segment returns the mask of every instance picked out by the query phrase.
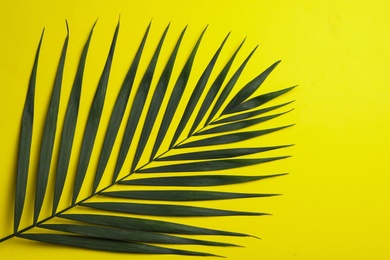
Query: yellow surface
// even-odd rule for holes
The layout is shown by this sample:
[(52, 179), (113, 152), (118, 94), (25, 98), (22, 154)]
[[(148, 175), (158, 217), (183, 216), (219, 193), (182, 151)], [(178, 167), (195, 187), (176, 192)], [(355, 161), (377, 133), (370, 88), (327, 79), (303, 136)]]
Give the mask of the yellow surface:
[[(1, 142), (0, 238), (12, 232), (12, 189), (20, 118), (34, 55), (42, 28), (46, 27), (38, 80), (37, 113), (43, 113), (47, 103), (59, 53), (66, 33), (64, 20), (68, 19), (71, 28), (70, 45), (63, 94), (68, 95), (82, 45), (93, 22), (99, 18), (92, 44), (88, 68), (85, 80), (95, 87), (99, 77), (92, 73), (102, 68), (114, 28), (120, 13), (122, 23), (115, 62), (110, 85), (118, 88), (147, 24), (153, 19), (151, 42), (155, 43), (165, 26), (171, 21), (171, 30), (166, 44), (171, 47), (184, 25), (189, 24), (184, 49), (188, 51), (203, 28), (209, 25), (198, 63), (204, 64), (226, 34), (233, 31), (222, 60), (226, 60), (242, 39), (248, 37), (238, 60), (242, 59), (256, 45), (261, 44), (242, 78), (247, 80), (276, 60), (283, 60), (266, 83), (267, 91), (299, 84), (299, 88), (287, 95), (286, 100), (295, 98), (295, 110), (276, 123), (296, 123), (295, 127), (265, 139), (271, 143), (295, 143), (296, 147), (286, 150), (293, 158), (258, 168), (262, 172), (291, 172), (288, 176), (238, 187), (243, 190), (281, 193), (285, 195), (273, 198), (245, 200), (237, 202), (223, 202), (221, 206), (270, 212), (275, 215), (259, 218), (235, 217), (190, 221), (207, 226), (251, 233), (262, 238), (224, 239), (228, 241), (241, 244), (247, 248), (209, 249), (214, 253), (225, 255), (230, 259), (307, 260), (343, 260), (390, 259), (389, 239), (390, 225), (389, 191), (390, 171), (388, 156), (390, 121), (388, 114), (390, 110), (389, 70), (390, 50), (389, 19), (390, 3), (386, 1), (202, 1), (95, 1), (75, 0), (58, 2), (39, 0), (35, 1), (3, 1), (0, 16), (1, 39), (0, 44), (0, 98)], [(152, 259), (199, 259), (179, 256), (153, 256), (116, 254), (54, 246), (13, 239), (0, 244), (1, 259)], [(91, 100), (92, 94), (84, 91), (85, 100)], [(106, 97), (112, 101), (116, 95), (114, 91)], [(249, 167), (248, 173), (257, 172), (257, 167)], [(188, 52), (183, 53), (179, 62), (183, 62)], [(106, 109), (103, 121), (107, 119), (109, 114)], [(37, 152), (38, 146), (33, 143), (33, 151)], [(37, 124), (42, 123), (42, 117), (37, 119)], [(86, 114), (79, 114), (85, 120)], [(153, 45), (147, 55), (151, 55)]]

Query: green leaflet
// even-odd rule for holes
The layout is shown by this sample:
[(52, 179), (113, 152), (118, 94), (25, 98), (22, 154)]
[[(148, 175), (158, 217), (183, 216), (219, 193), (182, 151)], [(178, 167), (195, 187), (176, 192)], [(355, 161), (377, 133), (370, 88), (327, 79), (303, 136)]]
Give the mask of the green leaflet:
[(173, 234), (201, 235), (211, 235), (234, 236), (250, 236), (242, 233), (224, 231), (212, 229), (198, 227), (170, 222), (158, 220), (145, 219), (130, 217), (125, 217), (105, 215), (83, 214), (63, 214), (59, 216), (63, 218), (87, 223), (127, 229), (154, 232)]
[(268, 93), (255, 97), (244, 102), (236, 106), (230, 110), (229, 109), (229, 113), (232, 113), (239, 112), (252, 109), (262, 105), (290, 91), (296, 87), (297, 86), (293, 86), (293, 87), (288, 88), (273, 92)]
[(234, 107), (235, 107), (240, 104), (248, 98), (256, 91), (269, 75), (273, 70), (280, 62), (281, 61), (277, 61), (251, 81), (240, 90), (228, 104), (224, 110), (223, 110), (222, 114), (225, 114), (232, 113)]
[(215, 121), (210, 123), (210, 125), (217, 124), (232, 122), (250, 118), (265, 113), (269, 112), (287, 105), (295, 101), (291, 101), (282, 104), (269, 107), (262, 109), (257, 110), (239, 114), (237, 115), (226, 117)]
[(109, 123), (104, 140), (96, 172), (92, 190), (92, 195), (95, 193), (102, 177), (112, 150), (120, 125), (122, 121), (127, 104), (129, 96), (131, 91), (138, 67), (142, 54), (146, 41), (150, 28), (151, 24), (149, 24), (139, 47), (131, 65), (125, 79), (119, 92), (113, 109), (111, 115)]
[(197, 135), (212, 134), (221, 133), (230, 131), (239, 130), (270, 120), (285, 114), (293, 110), (289, 110), (289, 111), (281, 113), (271, 115), (253, 119), (245, 120), (241, 121), (214, 127), (213, 128), (200, 131), (193, 135)]
[(16, 186), (15, 199), (14, 222), (14, 232), (16, 233), (18, 229), (23, 210), (25, 199), (27, 186), (31, 147), (33, 126), (34, 110), (34, 100), (36, 81), (36, 77), (38, 64), (38, 60), (44, 32), (43, 30), (36, 53), (33, 67), (32, 72), (30, 78), (28, 90), (22, 116), (20, 137), (19, 142), (19, 150), (17, 167)]
[(136, 191), (121, 191), (105, 192), (100, 194), (102, 195), (112, 197), (132, 199), (148, 200), (165, 201), (195, 201), (212, 200), (233, 199), (244, 198), (265, 197), (274, 196), (277, 194), (256, 194), (242, 193), (222, 192), (208, 191), (186, 190), (138, 190)]
[(288, 158), (290, 156), (282, 156), (278, 157), (265, 158), (253, 159), (231, 159), (217, 160), (196, 162), (167, 165), (150, 168), (136, 170), (137, 173), (154, 173), (177, 172), (192, 172), (209, 171), (213, 171), (231, 169), (258, 164), (269, 162), (282, 159)]
[(205, 253), (182, 250), (172, 249), (161, 247), (142, 244), (118, 241), (114, 240), (108, 240), (104, 239), (70, 235), (48, 234), (20, 234), (17, 236), (26, 239), (57, 244), (77, 247), (84, 248), (101, 250), (105, 251), (122, 252), (132, 253), (153, 254), (175, 254), (182, 255), (205, 256), (216, 256), (211, 254)]
[(285, 145), (283, 146), (262, 147), (256, 148), (241, 148), (225, 149), (205, 151), (185, 153), (168, 156), (163, 156), (155, 160), (157, 161), (164, 161), (187, 160), (194, 160), (215, 159), (228, 158), (235, 157), (268, 151), (283, 148), (291, 145)]
[(34, 222), (38, 219), (38, 216), (41, 209), (47, 185), (50, 170), (50, 166), (52, 159), (55, 135), (57, 128), (58, 109), (59, 109), (61, 90), (62, 82), (62, 78), (64, 71), (65, 59), (68, 46), (69, 36), (69, 32), (68, 23), (66, 23), (67, 33), (59, 62), (53, 90), (48, 111), (46, 117), (45, 124), (43, 132), (39, 158), (38, 170), (36, 188)]
[(229, 243), (223, 243), (204, 240), (191, 239), (175, 236), (149, 232), (134, 230), (114, 228), (112, 227), (76, 225), (66, 224), (46, 224), (38, 226), (42, 228), (71, 233), (104, 239), (134, 242), (154, 243), (161, 244), (193, 244), (197, 245), (218, 246), (236, 246)]
[(264, 135), (277, 131), (278, 131), (289, 127), (293, 125), (289, 125), (285, 126), (273, 128), (261, 130), (244, 132), (228, 134), (203, 139), (195, 141), (184, 143), (175, 147), (176, 148), (182, 148), (197, 147), (215, 145), (224, 144), (228, 144), (245, 140)]
[(170, 145), (170, 148), (172, 148), (180, 136), (190, 117), (193, 112), (206, 85), (217, 60), (222, 49), (230, 34), (230, 32), (225, 38), (216, 52), (210, 61), (208, 65), (202, 74), (195, 87), (188, 102), (178, 126), (176, 129), (175, 133)]
[(200, 207), (166, 204), (149, 204), (131, 203), (109, 202), (91, 202), (87, 203), (82, 203), (79, 205), (86, 207), (110, 211), (121, 212), (126, 213), (146, 215), (159, 216), (178, 216), (182, 217), (189, 216), (236, 216), (240, 215), (249, 216), (254, 216), (269, 215), (265, 213), (248, 212), (225, 210), (216, 209)]
[(236, 71), (223, 89), (219, 97), (215, 103), (208, 117), (205, 122), (205, 125), (208, 125), (212, 120), (222, 106), (222, 105), (225, 101), (236, 83), (245, 67), (248, 62), (258, 47), (259, 46), (256, 46)]
[[(161, 107), (162, 102), (166, 92), (173, 68), (174, 63), (182, 40), (187, 27), (185, 27), (181, 34), (171, 55), (166, 65), (154, 92), (141, 134), (132, 165), (131, 172), (135, 169), (144, 150), (148, 139), (155, 123), (156, 118)], [(119, 169), (115, 169), (116, 172)]]
[[(66, 111), (63, 128), (62, 129), (60, 149), (58, 157), (58, 161), (56, 174), (53, 207), (52, 213), (56, 212), (57, 208), (63, 189), (68, 170), (73, 142), (76, 126), (79, 109), (81, 90), (84, 71), (88, 49), (96, 23), (96, 21), (91, 30), (80, 59), (78, 68), (69, 99)], [(37, 187), (36, 200), (34, 215), (34, 222), (37, 221), (44, 197), (46, 186), (46, 182), (44, 187)]]
[(72, 201), (73, 205), (76, 201), (86, 174), (95, 140), (103, 109), (105, 98), (109, 77), (111, 67), (117, 38), (119, 30), (119, 22), (118, 22), (112, 41), (109, 53), (107, 57), (106, 61), (94, 98), (89, 114), (86, 126), (84, 133), (82, 144), (74, 186)]
[(177, 80), (172, 93), (169, 99), (168, 104), (163, 117), (153, 148), (150, 158), (150, 160), (153, 160), (168, 130), (170, 124), (178, 106), (180, 100), (183, 94), (185, 88), (188, 81), (191, 70), (194, 60), (196, 54), (199, 47), (200, 43), (207, 28), (206, 27), (201, 34), (183, 68)]
[(225, 66), (220, 73), (211, 86), (198, 112), (194, 122), (188, 134), (188, 137), (192, 135), (195, 130), (198, 126), (208, 110), (210, 106), (217, 94), (224, 81), (237, 54), (241, 48), (244, 42), (245, 41), (243, 41), (236, 50)]
[(150, 87), (156, 65), (164, 40), (169, 28), (169, 24), (163, 34), (152, 58), (136, 93), (131, 109), (130, 115), (128, 119), (125, 131), (120, 150), (114, 174), (112, 181), (114, 183), (116, 180), (120, 170), (122, 167), (126, 157), (135, 133), (142, 111), (144, 107), (145, 103)]
[(120, 184), (129, 185), (155, 186), (187, 186), (191, 187), (202, 186), (213, 186), (234, 184), (247, 182), (285, 175), (286, 174), (272, 174), (274, 175), (254, 176), (226, 175), (202, 175), (190, 176), (168, 177), (143, 178), (132, 180), (125, 180), (120, 182)]

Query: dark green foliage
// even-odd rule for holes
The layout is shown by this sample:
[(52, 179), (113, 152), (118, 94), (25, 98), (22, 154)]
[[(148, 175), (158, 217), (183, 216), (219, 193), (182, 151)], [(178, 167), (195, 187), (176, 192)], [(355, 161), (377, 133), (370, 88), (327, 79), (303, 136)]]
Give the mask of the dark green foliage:
[[(121, 87), (118, 92), (107, 126), (101, 124), (106, 94), (109, 89), (109, 79), (119, 32), (118, 22), (107, 56), (104, 68), (98, 75), (100, 79), (95, 91), (85, 126), (80, 126), (84, 131), (75, 173), (68, 171), (76, 128), (81, 98), (84, 71), (88, 63), (88, 46), (93, 43), (92, 34), (94, 25), (81, 54), (79, 64), (67, 105), (64, 118), (58, 118), (62, 81), (69, 36), (69, 29), (64, 42), (41, 139), (32, 134), (34, 113), (34, 97), (42, 35), (36, 54), (22, 117), (16, 185), (14, 223), (14, 233), (4, 238), (0, 238), (0, 242), (14, 237), (81, 248), (118, 252), (150, 254), (169, 254), (203, 256), (216, 256), (208, 253), (163, 247), (154, 244), (217, 246), (238, 246), (230, 243), (185, 237), (179, 235), (252, 236), (244, 233), (189, 225), (149, 218), (170, 216), (179, 217), (184, 221), (189, 217), (244, 216), (261, 216), (270, 214), (260, 212), (256, 203), (250, 211), (233, 210), (217, 207), (202, 207), (203, 201), (229, 200), (232, 204), (239, 199), (258, 199), (278, 195), (270, 193), (252, 192), (236, 192), (233, 185), (267, 179), (285, 174), (263, 174), (249, 175), (243, 167), (272, 162), (290, 157), (285, 155), (273, 155), (291, 145), (259, 145), (260, 140), (249, 147), (240, 142), (289, 128), (290, 124), (252, 129), (263, 122), (269, 122), (290, 112), (275, 111), (291, 103), (274, 104), (264, 109), (263, 105), (291, 91), (294, 87), (267, 93), (256, 94), (259, 88), (279, 62), (275, 63), (243, 87), (235, 85), (257, 47), (241, 62), (238, 68), (234, 68), (235, 60), (243, 46), (244, 40), (218, 69), (219, 57), (226, 47), (230, 33), (223, 40), (195, 81), (191, 81), (193, 67), (197, 66), (196, 57), (202, 50), (202, 41), (206, 28), (200, 35), (192, 50), (184, 53), (186, 59), (182, 67), (178, 67), (176, 62), (187, 27), (183, 29), (174, 46), (166, 47), (164, 41), (168, 33), (169, 24), (162, 34), (159, 43), (150, 45), (156, 48), (143, 74), (139, 77), (138, 66), (144, 58), (143, 52), (146, 47), (151, 24), (147, 28)], [(34, 172), (29, 169), (31, 144), (35, 139), (40, 145), (36, 185), (32, 199), (27, 194), (27, 186)], [(25, 202), (35, 205), (30, 224), (24, 228), (19, 228)], [(98, 131), (102, 128), (106, 130), (102, 147), (96, 158), (92, 158)], [(88, 184), (86, 174), (90, 162), (97, 158), (97, 169)], [(43, 216), (43, 202), (47, 199), (53, 202), (51, 215)], [(70, 210), (79, 207), (87, 208), (93, 214), (69, 214)], [(59, 149), (58, 166), (53, 168), (52, 155), (55, 148)], [(118, 158), (110, 158), (115, 142), (120, 144)], [(205, 190), (200, 187), (224, 186), (226, 191)], [(116, 162), (114, 172), (107, 172), (106, 167), (110, 160)], [(171, 51), (166, 61), (160, 61), (160, 56), (168, 47)], [(117, 136), (123, 120), (125, 125), (123, 139)], [(80, 197), (86, 187), (92, 187), (91, 195)], [(67, 180), (73, 182), (69, 192), (63, 192)], [(57, 129), (57, 120), (65, 120), (62, 129)], [(62, 134), (57, 148), (55, 140), (57, 132)], [(70, 204), (65, 208), (59, 203), (63, 198)], [(131, 169), (124, 169), (125, 161), (130, 160)], [(140, 174), (154, 174), (149, 178), (140, 178)], [(123, 119), (126, 109), (130, 112), (127, 120)], [(146, 186), (144, 190), (134, 189), (134, 186)], [(142, 219), (128, 214), (145, 215)], [(170, 79), (176, 70), (178, 78)], [(136, 78), (140, 78), (139, 85), (134, 84)], [(102, 179), (112, 181), (103, 185)], [(251, 131), (242, 131), (248, 127), (252, 127)], [(49, 185), (54, 186), (54, 190), (48, 189)], [(158, 75), (160, 65), (162, 73)], [(170, 173), (176, 175), (164, 177)], [(175, 122), (175, 115), (180, 119)]]

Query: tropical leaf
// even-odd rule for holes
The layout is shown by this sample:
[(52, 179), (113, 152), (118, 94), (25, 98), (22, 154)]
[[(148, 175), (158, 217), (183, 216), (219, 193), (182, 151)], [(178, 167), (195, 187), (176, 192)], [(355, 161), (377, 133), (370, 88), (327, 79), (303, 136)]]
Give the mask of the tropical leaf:
[[(193, 67), (198, 65), (195, 58), (202, 49), (202, 40), (207, 27), (203, 30), (181, 69), (175, 65), (187, 27), (182, 30), (160, 74), (157, 69), (160, 63), (159, 59), (166, 48), (164, 44), (170, 25), (166, 27), (144, 72), (138, 85), (134, 84), (139, 65), (144, 58), (143, 52), (147, 45), (151, 24), (147, 28), (114, 103), (107, 127), (100, 122), (105, 104), (106, 94), (109, 90), (109, 79), (119, 32), (118, 22), (86, 121), (75, 173), (69, 170), (70, 159), (73, 154), (73, 143), (77, 125), (81, 123), (77, 120), (82, 97), (83, 77), (88, 58), (88, 49), (93, 40), (94, 24), (84, 46), (63, 119), (59, 117), (61, 89), (70, 32), (68, 28), (60, 58), (42, 136), (33, 135), (33, 119), (36, 115), (34, 111), (34, 99), (42, 34), (36, 54), (22, 117), (16, 180), (14, 224), (14, 233), (0, 239), (0, 242), (16, 237), (55, 244), (106, 251), (151, 254), (169, 254), (203, 256), (216, 256), (210, 253), (169, 248), (164, 245), (238, 246), (227, 242), (184, 237), (179, 235), (248, 236), (252, 235), (234, 231), (213, 229), (150, 218), (172, 216), (179, 217), (185, 222), (188, 217), (243, 216), (255, 216), (270, 215), (257, 209), (237, 210), (218, 207), (202, 206), (203, 201), (230, 200), (271, 197), (279, 194), (232, 191), (235, 184), (258, 181), (286, 174), (260, 174), (253, 176), (242, 173), (241, 168), (286, 159), (288, 155), (273, 155), (291, 144), (282, 144), (248, 147), (244, 141), (288, 128), (291, 124), (258, 128), (258, 125), (284, 115), (292, 110), (276, 111), (292, 102), (277, 103), (267, 107), (262, 106), (291, 91), (294, 87), (258, 94), (258, 90), (279, 62), (275, 63), (242, 87), (237, 84), (239, 78), (257, 47), (243, 60), (228, 79), (229, 73), (245, 41), (241, 42), (225, 64), (219, 69), (219, 58), (227, 44), (230, 33), (222, 41), (205, 67), (200, 69), (202, 73), (192, 87)], [(101, 148), (97, 156), (97, 168), (92, 179), (86, 178), (88, 167), (93, 158), (97, 134), (100, 128), (106, 129)], [(33, 139), (40, 144), (37, 174), (29, 170), (31, 145)], [(51, 214), (42, 213), (45, 198), (53, 202)], [(36, 183), (33, 201), (26, 195), (29, 182)], [(74, 208), (88, 208), (94, 214), (70, 213)], [(26, 202), (34, 205), (34, 211), (30, 217), (24, 210)], [(118, 158), (111, 156), (115, 142), (120, 143)], [(116, 159), (114, 173), (107, 171), (108, 161)], [(19, 228), (23, 216), (32, 220), (26, 227)], [(205, 190), (201, 187), (223, 186), (224, 190)], [(130, 161), (130, 171), (122, 173), (126, 160)], [(58, 161), (52, 159), (54, 148), (59, 150)], [(57, 120), (64, 120), (62, 128), (57, 130)], [(122, 123), (125, 127), (124, 136), (118, 134)], [(69, 191), (66, 184), (70, 178), (73, 182)], [(140, 178), (141, 174), (153, 174), (153, 177)], [(61, 200), (70, 202), (66, 207), (60, 205)], [(56, 147), (55, 137), (60, 132), (60, 139)], [(123, 121), (127, 106), (130, 115)], [(145, 186), (143, 190), (135, 189), (136, 186)], [(177, 78), (171, 77), (177, 69)], [(136, 219), (133, 214), (145, 216)], [(108, 184), (101, 180), (112, 179)], [(91, 189), (89, 195), (82, 192)], [(242, 131), (248, 127), (253, 127), (248, 131)], [(134, 98), (130, 101), (131, 91)]]

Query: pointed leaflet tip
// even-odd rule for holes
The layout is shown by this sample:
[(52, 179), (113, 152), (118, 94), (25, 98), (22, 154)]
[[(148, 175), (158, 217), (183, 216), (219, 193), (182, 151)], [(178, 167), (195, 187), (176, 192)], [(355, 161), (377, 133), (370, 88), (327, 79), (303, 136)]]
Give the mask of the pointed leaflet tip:
[(67, 32), (67, 35), (69, 35), (69, 28), (68, 21), (66, 18), (65, 20)]
[(94, 23), (92, 27), (92, 31), (94, 29), (97, 23), (99, 18), (97, 18)]

